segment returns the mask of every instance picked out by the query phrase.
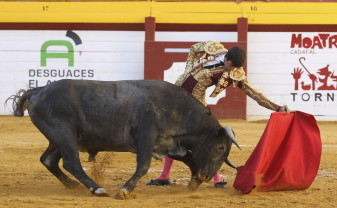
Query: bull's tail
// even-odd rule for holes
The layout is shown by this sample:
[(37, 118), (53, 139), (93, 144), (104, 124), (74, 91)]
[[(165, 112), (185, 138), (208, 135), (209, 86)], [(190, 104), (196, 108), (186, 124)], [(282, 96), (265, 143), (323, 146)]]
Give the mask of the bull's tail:
[(20, 89), (16, 95), (14, 95), (10, 96), (6, 101), (6, 102), (13, 99), (12, 108), (14, 111), (14, 116), (19, 117), (20, 117), (24, 116), (24, 112), (28, 107), (28, 102), (31, 96), (32, 96), (39, 92), (43, 87), (37, 87), (39, 88), (35, 88), (27, 90), (28, 91)]

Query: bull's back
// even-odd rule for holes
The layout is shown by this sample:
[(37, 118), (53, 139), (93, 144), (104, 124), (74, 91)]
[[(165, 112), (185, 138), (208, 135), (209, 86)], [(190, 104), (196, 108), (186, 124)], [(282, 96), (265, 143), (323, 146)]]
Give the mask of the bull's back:
[(133, 143), (130, 133), (133, 127), (137, 126), (144, 116), (152, 116), (149, 125), (156, 125), (158, 128), (158, 132), (164, 132), (170, 128), (170, 134), (182, 134), (191, 132), (205, 128), (205, 125), (210, 125), (208, 121), (217, 122), (204, 106), (191, 95), (180, 87), (160, 80), (107, 81), (71, 80), (59, 80), (48, 85), (35, 96), (31, 101), (30, 112), (32, 120), (37, 116), (49, 122), (62, 122), (75, 129), (82, 143), (86, 144), (90, 141), (92, 146), (96, 146), (92, 142), (97, 141), (97, 145), (104, 146), (109, 149), (112, 139), (114, 147), (119, 146), (120, 149)]
[(51, 102), (51, 103), (55, 109), (63, 108), (66, 105), (75, 111), (79, 110), (83, 110), (87, 113), (91, 112), (95, 115), (106, 115), (110, 110), (114, 110), (113, 113), (117, 113), (116, 110), (125, 112), (132, 110), (129, 106), (138, 107), (145, 103), (151, 103), (152, 107), (168, 106), (171, 108), (167, 110), (178, 110), (185, 106), (192, 108), (204, 109), (196, 99), (180, 87), (164, 81), (158, 80), (141, 80), (119, 81), (102, 81), (80, 80), (60, 80), (47, 85), (40, 96), (47, 102)]
[[(60, 80), (47, 85), (39, 94), (36, 99), (40, 105), (36, 110), (41, 109), (60, 115), (64, 114), (70, 116), (78, 115), (78, 119), (92, 120), (114, 118), (120, 120), (128, 120), (132, 113), (137, 113), (137, 111), (143, 111), (145, 105), (150, 105), (159, 117), (168, 115), (167, 112), (186, 117), (195, 115), (204, 120), (209, 117), (209, 111), (196, 99), (179, 86), (160, 80), (141, 80), (119, 81), (102, 81), (80, 80)], [(48, 105), (49, 109), (46, 109)]]

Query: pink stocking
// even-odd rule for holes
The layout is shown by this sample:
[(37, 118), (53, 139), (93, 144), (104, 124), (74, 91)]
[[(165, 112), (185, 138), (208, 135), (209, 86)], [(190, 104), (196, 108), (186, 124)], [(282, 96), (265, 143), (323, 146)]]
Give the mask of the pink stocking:
[(217, 172), (214, 177), (213, 180), (214, 178), (214, 184), (219, 183), (217, 182), (221, 182), (221, 178), (220, 177), (219, 172)]
[(164, 168), (160, 176), (157, 178), (155, 179), (168, 179), (170, 176), (170, 171), (173, 164), (174, 160), (168, 157), (165, 157), (165, 159)]

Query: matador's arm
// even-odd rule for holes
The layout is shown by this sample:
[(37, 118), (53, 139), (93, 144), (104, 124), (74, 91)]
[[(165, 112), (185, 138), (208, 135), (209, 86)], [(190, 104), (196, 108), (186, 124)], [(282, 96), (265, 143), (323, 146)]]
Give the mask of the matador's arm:
[(254, 88), (249, 84), (247, 79), (245, 79), (241, 81), (241, 86), (239, 86), (247, 95), (253, 99), (260, 105), (266, 108), (274, 111), (278, 111), (281, 106), (268, 99), (268, 98), (256, 89)]
[(205, 46), (209, 41), (207, 42), (203, 42), (197, 43), (191, 46), (187, 59), (186, 63), (185, 72), (190, 72), (192, 70), (193, 66), (194, 63), (199, 54), (199, 52), (204, 52), (205, 50)]
[(180, 75), (176, 81), (175, 85), (181, 86), (184, 81), (189, 75), (193, 70), (201, 69), (203, 64), (213, 60), (218, 56), (227, 52), (227, 51), (222, 44), (216, 41), (209, 41), (205, 42), (200, 42), (195, 44), (191, 46), (186, 63), (185, 72), (181, 75)]
[(185, 69), (184, 73), (179, 76), (175, 83), (176, 85), (181, 86), (184, 81), (192, 70), (194, 65), (194, 63), (199, 55), (200, 52), (204, 52), (205, 50), (205, 45), (209, 42), (200, 42), (191, 46), (186, 63)]

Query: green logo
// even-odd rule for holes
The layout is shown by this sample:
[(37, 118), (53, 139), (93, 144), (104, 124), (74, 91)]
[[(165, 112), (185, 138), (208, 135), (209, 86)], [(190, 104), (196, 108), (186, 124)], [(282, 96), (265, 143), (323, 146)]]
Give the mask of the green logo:
[[(41, 66), (46, 66), (47, 57), (48, 58), (64, 58), (68, 59), (68, 66), (74, 66), (74, 50), (73, 46), (69, 41), (61, 40), (52, 40), (44, 42), (41, 48)], [(47, 52), (47, 48), (50, 46), (63, 46), (67, 47), (68, 51), (69, 52), (62, 53), (58, 52), (58, 53)]]

